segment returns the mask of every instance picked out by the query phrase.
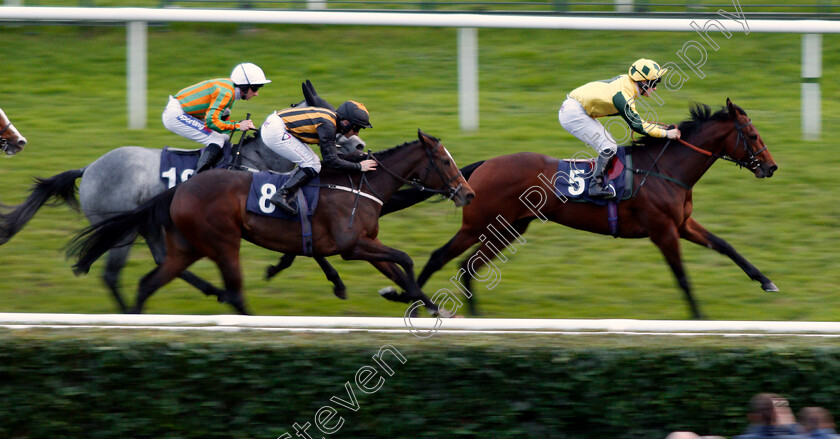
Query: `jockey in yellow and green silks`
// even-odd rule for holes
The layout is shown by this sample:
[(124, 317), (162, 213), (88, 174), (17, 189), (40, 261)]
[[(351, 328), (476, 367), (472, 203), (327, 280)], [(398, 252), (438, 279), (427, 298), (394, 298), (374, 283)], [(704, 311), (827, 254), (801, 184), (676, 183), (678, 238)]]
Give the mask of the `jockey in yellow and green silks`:
[(561, 126), (577, 138), (596, 150), (598, 154), (593, 172), (593, 183), (590, 188), (589, 195), (595, 197), (615, 197), (615, 190), (607, 184), (604, 174), (608, 163), (617, 150), (616, 142), (610, 134), (596, 118), (606, 116), (621, 116), (632, 130), (640, 134), (658, 137), (679, 138), (680, 132), (675, 128), (667, 130), (663, 129), (656, 123), (645, 121), (636, 110), (635, 101), (639, 96), (650, 96), (651, 91), (655, 90), (667, 70), (660, 67), (658, 63), (648, 59), (639, 59), (630, 66), (628, 73), (606, 80), (590, 82), (571, 91), (559, 110), (559, 119)]

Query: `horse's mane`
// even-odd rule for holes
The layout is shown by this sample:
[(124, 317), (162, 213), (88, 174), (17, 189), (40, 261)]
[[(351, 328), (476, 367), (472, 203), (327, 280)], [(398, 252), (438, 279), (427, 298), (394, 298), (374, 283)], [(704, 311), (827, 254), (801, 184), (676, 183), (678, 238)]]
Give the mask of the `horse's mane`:
[[(702, 103), (693, 103), (690, 107), (690, 119), (679, 123), (678, 127), (684, 137), (696, 132), (705, 124), (709, 122), (726, 120), (730, 117), (727, 108), (723, 107), (713, 114), (710, 106)], [(664, 138), (657, 138), (649, 136), (643, 136), (633, 141), (631, 146), (650, 146), (659, 144), (668, 141)], [(734, 104), (731, 105), (741, 114), (746, 114), (742, 108)]]
[[(387, 158), (403, 148), (408, 147), (406, 146), (414, 145), (421, 142), (418, 139), (413, 141), (404, 143), (391, 148), (373, 153), (373, 154), (377, 159), (382, 160)], [(435, 142), (439, 141), (435, 137), (427, 136)]]

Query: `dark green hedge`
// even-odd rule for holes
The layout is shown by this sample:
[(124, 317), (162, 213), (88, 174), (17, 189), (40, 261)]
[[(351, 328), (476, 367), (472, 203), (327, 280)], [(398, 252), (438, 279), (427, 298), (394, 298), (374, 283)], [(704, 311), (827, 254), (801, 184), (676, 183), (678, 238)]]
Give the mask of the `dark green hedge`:
[[(323, 434), (312, 425), (307, 432), (313, 437), (368, 438), (515, 437), (554, 438), (661, 438), (671, 430), (686, 429), (705, 434), (734, 435), (745, 429), (745, 404), (754, 393), (771, 391), (788, 395), (794, 408), (820, 404), (836, 413), (840, 403), (840, 344), (830, 339), (685, 338), (592, 336), (489, 337), (437, 336), (424, 342), (409, 335), (375, 335), (356, 333), (337, 335), (241, 333), (196, 333), (124, 331), (118, 334), (99, 332), (22, 331), (0, 332), (0, 438), (276, 438), (288, 432), (295, 438), (293, 424), (313, 423), (317, 410), (329, 404), (338, 414), (323, 425), (335, 427), (340, 415), (344, 423), (335, 434)], [(366, 365), (380, 371), (385, 381), (379, 391), (365, 395), (354, 382), (354, 374)], [(403, 364), (388, 354), (381, 358), (395, 373), (389, 377), (372, 357), (383, 346), (392, 345), (407, 361)], [(331, 400), (332, 396), (350, 401), (344, 383), (350, 381), (360, 408), (354, 412)]]

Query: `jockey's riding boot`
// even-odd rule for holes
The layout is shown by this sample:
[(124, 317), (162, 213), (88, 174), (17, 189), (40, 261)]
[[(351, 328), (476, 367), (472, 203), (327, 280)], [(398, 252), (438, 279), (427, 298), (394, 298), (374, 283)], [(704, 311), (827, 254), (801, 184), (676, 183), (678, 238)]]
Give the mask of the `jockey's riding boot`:
[(610, 198), (615, 197), (615, 190), (609, 185), (606, 170), (608, 164), (613, 155), (605, 156), (603, 154), (599, 154), (594, 165), (592, 182), (589, 189), (588, 195), (591, 197)]
[(276, 193), (271, 197), (270, 202), (280, 208), (289, 215), (297, 215), (298, 211), (297, 204), (292, 204), (292, 199), (299, 188), (303, 186), (317, 174), (316, 169), (305, 167), (298, 167), (292, 173), (290, 177)]
[(223, 155), (222, 147), (217, 144), (209, 144), (202, 152), (196, 166), (196, 174), (212, 168)]

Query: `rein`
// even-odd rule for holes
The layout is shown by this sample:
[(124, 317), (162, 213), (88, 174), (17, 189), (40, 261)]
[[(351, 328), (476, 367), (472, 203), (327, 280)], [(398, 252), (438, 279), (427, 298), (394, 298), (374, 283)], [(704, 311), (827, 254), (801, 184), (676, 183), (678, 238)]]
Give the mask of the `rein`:
[(736, 151), (742, 140), (743, 140), (744, 148), (749, 156), (749, 161), (739, 160), (733, 158), (727, 155), (719, 155), (695, 146), (680, 138), (679, 142), (695, 151), (704, 155), (729, 161), (741, 167), (753, 170), (760, 164), (756, 157), (768, 148), (766, 146), (755, 152), (751, 149), (742, 129), (747, 126), (752, 125), (751, 121), (743, 125), (736, 121), (733, 121), (738, 135), (735, 147)]
[(635, 191), (635, 194), (639, 192), (646, 181), (648, 176), (654, 176), (676, 184), (690, 191), (691, 187), (681, 181), (666, 175), (652, 171), (656, 166), (657, 163), (669, 145), (671, 140), (669, 139), (647, 171), (645, 171), (638, 169), (633, 169), (632, 172), (636, 174), (646, 174)]

